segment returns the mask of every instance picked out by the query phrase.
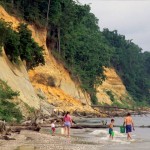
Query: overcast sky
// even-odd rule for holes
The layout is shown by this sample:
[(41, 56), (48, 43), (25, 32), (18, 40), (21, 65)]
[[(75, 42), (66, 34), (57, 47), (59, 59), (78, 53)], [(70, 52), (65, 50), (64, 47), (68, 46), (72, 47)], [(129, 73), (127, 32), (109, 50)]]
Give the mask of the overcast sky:
[(144, 51), (150, 51), (150, 0), (78, 0), (80, 3), (85, 4), (90, 4), (91, 8), (91, 12), (95, 14), (95, 15), (99, 20), (99, 25), (101, 30), (104, 28), (109, 28), (109, 30), (118, 30), (118, 33), (126, 36), (126, 39), (133, 39), (134, 43), (139, 45)]

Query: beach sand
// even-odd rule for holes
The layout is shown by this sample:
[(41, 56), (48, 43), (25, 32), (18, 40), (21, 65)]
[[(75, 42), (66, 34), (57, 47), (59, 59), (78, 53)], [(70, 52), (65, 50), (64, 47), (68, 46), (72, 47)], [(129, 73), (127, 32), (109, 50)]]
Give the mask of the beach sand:
[(96, 145), (93, 143), (84, 142), (83, 144), (80, 139), (81, 138), (72, 137), (68, 138), (61, 135), (57, 135), (53, 136), (49, 134), (35, 132), (33, 131), (24, 130), (19, 134), (14, 134), (10, 137), (13, 137), (17, 140), (12, 140), (8, 141), (4, 140), (0, 140), (0, 150), (86, 150), (90, 149), (95, 150), (101, 149), (99, 148), (103, 146), (101, 145)]

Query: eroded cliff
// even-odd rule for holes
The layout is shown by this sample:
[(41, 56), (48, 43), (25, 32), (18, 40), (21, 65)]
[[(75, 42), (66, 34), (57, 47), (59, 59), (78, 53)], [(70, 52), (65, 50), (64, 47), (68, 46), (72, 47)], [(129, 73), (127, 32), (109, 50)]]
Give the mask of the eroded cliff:
[[(117, 101), (121, 103), (126, 100), (126, 99), (130, 97), (129, 96), (126, 90), (126, 88), (123, 83), (121, 79), (114, 69), (112, 68), (105, 68), (105, 71), (106, 79), (103, 83), (103, 84), (98, 87), (97, 92), (98, 90), (97, 95), (98, 101), (101, 103), (111, 104), (114, 102), (112, 101)], [(111, 97), (112, 96), (114, 97)]]
[[(91, 103), (88, 94), (82, 91), (77, 83), (73, 81), (68, 71), (64, 67), (64, 66), (55, 59), (46, 45), (46, 30), (42, 29), (38, 29), (31, 25), (27, 26), (32, 32), (32, 36), (37, 43), (44, 48), (44, 56), (46, 62), (44, 66), (39, 66), (34, 69), (27, 72), (22, 62), (19, 68), (14, 66), (7, 58), (3, 51), (3, 57), (0, 57), (0, 66), (1, 76), (0, 76), (3, 80), (8, 81), (8, 84), (15, 90), (20, 91), (20, 99), (32, 107), (39, 108), (40, 104), (43, 99), (51, 104), (55, 107), (60, 110), (64, 110), (75, 111), (75, 110), (82, 111), (86, 111), (93, 112), (93, 109), (90, 107)], [(98, 91), (97, 95), (99, 102), (111, 104), (112, 102), (110, 99), (110, 97), (106, 91), (109, 90), (114, 94), (116, 100), (120, 100), (127, 95), (126, 90), (120, 78), (116, 73), (114, 69), (106, 69), (106, 73), (107, 79), (102, 85), (98, 87)], [(24, 22), (14, 17), (9, 15), (1, 6), (0, 8), (0, 18), (3, 18), (7, 22), (12, 22), (12, 28), (16, 29), (20, 22)], [(39, 100), (39, 96), (40, 98), (42, 100)]]

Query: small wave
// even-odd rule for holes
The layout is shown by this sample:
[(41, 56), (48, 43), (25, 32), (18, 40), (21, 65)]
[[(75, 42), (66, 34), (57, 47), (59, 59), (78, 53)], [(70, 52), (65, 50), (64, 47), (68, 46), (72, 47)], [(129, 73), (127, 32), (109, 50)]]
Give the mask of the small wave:
[(108, 142), (114, 144), (112, 143), (125, 144), (131, 144), (129, 143), (134, 142), (137, 140), (133, 139), (129, 141), (126, 139), (126, 134), (121, 133), (117, 131), (114, 131), (114, 138), (112, 141), (109, 137), (109, 135), (108, 130), (94, 130), (93, 132), (89, 133), (91, 135), (98, 136), (101, 142), (104, 143)]
[(89, 134), (94, 135), (99, 135), (104, 136), (108, 135), (108, 131), (106, 130), (96, 130), (94, 131)]
[(115, 137), (122, 137), (120, 138), (125, 137), (126, 137), (126, 134), (121, 133), (117, 131), (114, 131)]
[(120, 139), (115, 139), (111, 141), (113, 142), (123, 144), (130, 144), (131, 142), (126, 140)]
[[(90, 133), (90, 134), (94, 135), (107, 136), (109, 134), (108, 131), (109, 130), (96, 130)], [(126, 134), (123, 134), (117, 131), (114, 131), (115, 137), (126, 137)]]

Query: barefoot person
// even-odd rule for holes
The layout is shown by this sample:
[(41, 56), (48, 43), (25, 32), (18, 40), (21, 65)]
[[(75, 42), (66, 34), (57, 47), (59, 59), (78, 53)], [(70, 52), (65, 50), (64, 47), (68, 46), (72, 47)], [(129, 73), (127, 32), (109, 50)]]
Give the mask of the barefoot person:
[(132, 129), (132, 127), (134, 131), (134, 125), (133, 120), (130, 113), (128, 113), (124, 120), (124, 124), (122, 125), (126, 125), (126, 129), (127, 137), (128, 140), (131, 139), (131, 135)]
[(55, 122), (57, 121), (54, 120), (54, 122), (53, 120), (51, 124), (52, 136), (56, 135), (55, 134)]
[(64, 117), (64, 121), (65, 133), (65, 135), (67, 131), (67, 136), (70, 137), (70, 128), (72, 124), (72, 119), (69, 112), (68, 111)]
[(114, 135), (113, 127), (114, 125), (114, 119), (111, 119), (111, 123), (109, 125), (109, 131), (110, 139), (113, 139)]

